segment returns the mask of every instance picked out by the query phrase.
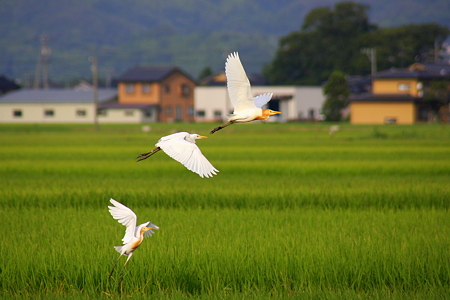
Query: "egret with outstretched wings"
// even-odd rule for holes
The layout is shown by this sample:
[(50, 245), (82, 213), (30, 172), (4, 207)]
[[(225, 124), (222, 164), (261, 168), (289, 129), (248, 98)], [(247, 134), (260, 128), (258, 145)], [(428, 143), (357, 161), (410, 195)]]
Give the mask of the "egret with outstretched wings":
[[(125, 235), (122, 240), (123, 242), (123, 246), (114, 246), (115, 249), (120, 253), (119, 257), (116, 261), (111, 271), (109, 276), (111, 277), (118, 262), (120, 258), (124, 255), (128, 257), (125, 263), (122, 268), (122, 275), (123, 273), (123, 269), (128, 262), (132, 256), (134, 252), (141, 244), (144, 238), (150, 236), (154, 233), (153, 229), (158, 229), (160, 228), (151, 222), (146, 222), (136, 226), (137, 222), (137, 218), (135, 213), (131, 209), (115, 200), (111, 198), (110, 201), (114, 206), (108, 206), (109, 211), (113, 218), (126, 227)], [(123, 278), (123, 277), (119, 280), (119, 285)]]
[(182, 164), (191, 171), (196, 173), (201, 177), (211, 177), (219, 172), (205, 157), (200, 150), (195, 141), (199, 139), (209, 138), (208, 137), (195, 134), (190, 134), (186, 132), (179, 132), (161, 138), (155, 146), (158, 147), (149, 152), (142, 154), (137, 157), (137, 162), (146, 159), (161, 150), (162, 150), (168, 155)]
[(282, 113), (280, 112), (268, 109), (262, 109), (262, 107), (271, 100), (273, 93), (266, 93), (253, 98), (251, 90), (251, 86), (245, 71), (240, 60), (237, 51), (228, 56), (225, 66), (225, 72), (227, 79), (227, 85), (228, 93), (234, 109), (233, 114), (229, 115), (229, 120), (224, 124), (215, 128), (210, 132), (211, 134), (228, 126), (235, 123), (245, 123), (257, 120), (267, 120), (270, 116)]

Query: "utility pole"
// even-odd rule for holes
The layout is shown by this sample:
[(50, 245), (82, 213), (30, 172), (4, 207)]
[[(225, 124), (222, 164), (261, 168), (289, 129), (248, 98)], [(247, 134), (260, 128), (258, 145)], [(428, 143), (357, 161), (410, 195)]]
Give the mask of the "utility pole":
[(365, 53), (368, 57), (371, 63), (371, 73), (372, 77), (377, 71), (376, 64), (376, 49), (374, 48), (362, 48), (360, 52)]
[(39, 55), (38, 62), (36, 69), (35, 78), (33, 86), (34, 89), (39, 89), (41, 80), (40, 78), (42, 72), (43, 80), (43, 88), (48, 90), (49, 86), (48, 64), (50, 53), (51, 55), (51, 50), (47, 44), (49, 40), (50, 39), (48, 35), (41, 35), (40, 38), (41, 46)]
[(92, 77), (93, 85), (94, 99), (94, 128), (97, 132), (99, 128), (98, 123), (98, 67), (97, 58), (96, 56), (92, 56), (88, 58), (91, 63)]

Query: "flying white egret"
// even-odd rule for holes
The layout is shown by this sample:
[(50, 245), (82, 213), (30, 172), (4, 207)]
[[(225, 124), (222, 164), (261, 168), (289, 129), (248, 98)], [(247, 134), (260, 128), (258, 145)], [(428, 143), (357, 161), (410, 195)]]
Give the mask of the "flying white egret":
[(186, 132), (178, 132), (161, 138), (155, 146), (158, 147), (149, 152), (139, 155), (136, 159), (139, 161), (146, 159), (157, 152), (162, 150), (169, 156), (182, 164), (191, 171), (196, 173), (202, 177), (211, 177), (218, 172), (202, 153), (196, 144), (196, 139), (203, 139), (208, 137), (195, 134), (190, 134)]
[(245, 71), (240, 60), (237, 52), (229, 54), (225, 66), (225, 72), (227, 79), (227, 85), (228, 93), (234, 109), (233, 114), (229, 115), (229, 120), (224, 124), (215, 128), (210, 132), (211, 134), (225, 127), (235, 123), (244, 123), (256, 120), (267, 120), (270, 116), (282, 113), (268, 109), (263, 110), (260, 108), (271, 100), (273, 93), (266, 93), (253, 98), (251, 90), (251, 86)]
[[(154, 232), (152, 229), (159, 229), (159, 227), (154, 224), (150, 222), (146, 222), (136, 227), (137, 218), (135, 213), (131, 209), (115, 200), (111, 198), (110, 201), (114, 206), (108, 206), (109, 211), (113, 218), (126, 227), (125, 235), (122, 240), (123, 242), (123, 246), (113, 246), (120, 254), (119, 258), (116, 261), (111, 271), (109, 276), (111, 277), (117, 264), (117, 263), (122, 255), (128, 256), (126, 261), (122, 268), (122, 274), (125, 266), (128, 262), (132, 256), (134, 252), (140, 245), (145, 237), (151, 236)], [(119, 280), (119, 285), (123, 278), (123, 277)]]

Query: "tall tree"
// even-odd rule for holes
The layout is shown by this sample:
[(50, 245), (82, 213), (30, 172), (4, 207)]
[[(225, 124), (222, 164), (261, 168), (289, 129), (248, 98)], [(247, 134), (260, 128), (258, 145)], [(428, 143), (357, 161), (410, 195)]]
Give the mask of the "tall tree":
[(301, 30), (292, 33), (281, 39), (275, 58), (271, 64), (266, 66), (263, 74), (274, 83), (283, 84), (319, 84), (327, 79), (333, 69), (340, 69), (347, 73), (354, 73), (359, 70), (350, 62), (355, 53), (359, 53), (361, 47), (360, 36), (376, 29), (375, 25), (369, 23), (367, 12), (369, 6), (352, 2), (340, 2), (335, 4), (334, 9), (326, 7), (321, 7), (314, 9), (306, 16)]
[(209, 67), (205, 67), (200, 73), (198, 77), (198, 81), (200, 81), (214, 74), (213, 73), (213, 72), (211, 68)]
[(342, 70), (345, 74), (364, 75), (370, 73), (371, 65), (365, 54), (361, 53), (361, 48), (372, 47), (376, 48), (377, 69), (381, 70), (393, 67), (405, 67), (417, 60), (426, 60), (435, 56), (431, 54), (436, 42), (442, 43), (450, 32), (448, 28), (435, 24), (414, 24), (391, 28), (378, 29), (376, 25), (370, 23), (367, 13), (369, 9), (367, 5), (350, 2), (338, 2), (333, 8), (321, 7), (311, 10), (305, 18), (301, 30), (293, 32), (280, 39), (279, 46), (273, 61), (264, 67), (263, 74), (274, 84), (320, 84), (330, 76), (332, 70)]
[(442, 106), (448, 106), (450, 102), (450, 80), (442, 79), (435, 79), (431, 80), (424, 97), (426, 101), (428, 101), (433, 104), (436, 110)]
[(322, 111), (325, 116), (327, 121), (340, 121), (342, 117), (342, 113), (341, 112), (348, 104), (346, 100), (349, 94), (349, 88), (343, 72), (339, 71), (334, 71), (330, 76), (323, 90), (326, 98), (322, 108)]
[(426, 24), (412, 24), (391, 28), (383, 28), (376, 31), (365, 37), (364, 43), (372, 47), (376, 47), (377, 51), (377, 62), (379, 70), (388, 69), (394, 67), (400, 68), (409, 66), (416, 61), (434, 61), (434, 47), (440, 45), (450, 33), (449, 29), (440, 25), (432, 23)]

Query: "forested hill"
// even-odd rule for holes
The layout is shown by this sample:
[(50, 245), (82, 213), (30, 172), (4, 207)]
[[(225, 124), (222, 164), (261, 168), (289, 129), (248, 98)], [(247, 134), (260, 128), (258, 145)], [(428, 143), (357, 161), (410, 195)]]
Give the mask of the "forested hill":
[[(177, 64), (196, 77), (204, 67), (208, 66), (217, 71), (223, 68), (226, 52), (239, 51), (247, 69), (253, 72), (259, 72), (263, 64), (272, 61), (280, 37), (300, 28), (304, 17), (311, 9), (321, 6), (332, 5), (339, 1), (329, 0), (229, 0), (225, 1), (199, 0), (194, 1), (168, 0), (161, 1), (145, 0), (124, 1), (120, 0), (47, 0), (41, 1), (19, 0), (4, 0), (0, 6), (0, 74), (24, 80), (33, 78), (39, 52), (39, 36), (45, 34), (49, 36), (49, 46), (52, 52), (49, 64), (50, 78), (55, 81), (66, 82), (72, 79), (91, 76), (87, 57), (94, 55), (99, 57), (100, 76), (104, 77), (110, 71), (116, 76), (131, 66), (138, 64)], [(450, 27), (450, 0), (412, 0), (406, 1), (366, 0), (357, 2), (370, 5), (369, 15), (371, 22), (383, 27), (412, 23), (433, 22)]]

